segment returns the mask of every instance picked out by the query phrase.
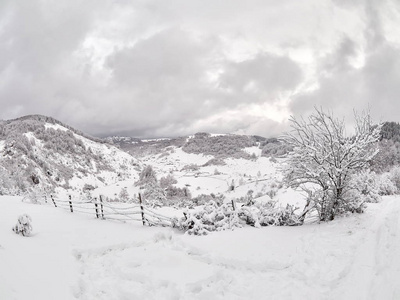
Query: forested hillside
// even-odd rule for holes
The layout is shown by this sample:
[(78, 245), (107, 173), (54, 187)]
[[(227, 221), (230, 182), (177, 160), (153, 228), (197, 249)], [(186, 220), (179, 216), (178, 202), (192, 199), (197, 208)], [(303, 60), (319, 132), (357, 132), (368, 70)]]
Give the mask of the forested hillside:
[[(94, 188), (99, 185), (105, 185), (107, 181), (134, 176), (138, 172), (134, 170), (139, 164), (134, 158), (118, 149), (104, 143), (98, 139), (90, 137), (52, 118), (37, 115), (24, 117), (18, 119), (0, 122), (0, 194), (20, 194), (31, 190), (50, 192), (57, 188), (81, 190)], [(72, 180), (74, 184), (70, 185)]]
[(381, 132), (381, 139), (379, 142), (379, 152), (373, 161), (372, 166), (372, 170), (379, 173), (386, 172), (395, 166), (398, 166), (400, 163), (400, 124), (395, 122), (385, 122), (382, 127)]

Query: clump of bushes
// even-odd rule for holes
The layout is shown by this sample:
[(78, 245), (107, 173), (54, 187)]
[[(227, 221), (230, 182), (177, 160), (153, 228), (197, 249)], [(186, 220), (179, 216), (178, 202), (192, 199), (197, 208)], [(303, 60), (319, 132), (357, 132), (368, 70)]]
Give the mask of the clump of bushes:
[(218, 231), (237, 228), (247, 224), (254, 227), (269, 226), (295, 226), (303, 224), (303, 218), (294, 212), (298, 209), (289, 204), (285, 207), (278, 206), (276, 201), (260, 202), (254, 202), (236, 208), (233, 203), (227, 203), (219, 204), (211, 199), (207, 204), (191, 209), (186, 210), (182, 219), (174, 218), (173, 225), (189, 234), (200, 235), (205, 235), (213, 231)]
[(238, 217), (238, 215), (231, 206), (224, 204), (219, 206), (215, 201), (209, 201), (206, 205), (189, 210), (184, 213), (184, 217), (180, 220), (176, 219), (174, 221), (175, 226), (189, 234), (200, 235), (205, 235), (213, 231), (219, 231), (242, 226)]

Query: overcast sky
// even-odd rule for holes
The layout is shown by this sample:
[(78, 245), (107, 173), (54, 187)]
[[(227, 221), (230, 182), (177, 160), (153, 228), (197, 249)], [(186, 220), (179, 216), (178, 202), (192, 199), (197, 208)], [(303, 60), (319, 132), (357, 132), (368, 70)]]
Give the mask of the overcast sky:
[(314, 106), (321, 106), (339, 116), (351, 119), (353, 109), (362, 110), (369, 107), (375, 120), (400, 121), (400, 2), (396, 0), (304, 0), (300, 1), (286, 0), (92, 0), (32, 0), (26, 1), (0, 0), (0, 119), (10, 119), (29, 114), (39, 114), (51, 116), (92, 135), (124, 134), (139, 137), (165, 137), (186, 135), (201, 131), (220, 133), (238, 133), (275, 136), (286, 130), (289, 116), (309, 115)]

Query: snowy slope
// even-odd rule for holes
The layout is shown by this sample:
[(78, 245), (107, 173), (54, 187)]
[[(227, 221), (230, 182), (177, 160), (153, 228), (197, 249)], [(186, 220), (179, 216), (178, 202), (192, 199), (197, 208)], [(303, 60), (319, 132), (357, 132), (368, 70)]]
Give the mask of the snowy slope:
[[(0, 299), (7, 299), (331, 299), (400, 299), (398, 280), (400, 269), (400, 226), (399, 222), (400, 202), (398, 198), (386, 196), (380, 204), (369, 204), (366, 213), (353, 215), (324, 224), (305, 225), (300, 227), (266, 227), (258, 229), (248, 227), (232, 231), (218, 232), (202, 237), (185, 235), (168, 228), (144, 227), (137, 223), (117, 223), (77, 214), (47, 205), (35, 205), (24, 203), (13, 197), (0, 197), (1, 208), (0, 217)], [(29, 237), (18, 236), (10, 230), (21, 213), (28, 213), (33, 219), (33, 235)]]
[(0, 193), (18, 195), (28, 192), (48, 194), (54, 192), (79, 196), (90, 190), (119, 182), (125, 180), (137, 180), (141, 165), (140, 161), (120, 149), (90, 137), (52, 118), (41, 116), (28, 116), (16, 120), (4, 121), (0, 123)]

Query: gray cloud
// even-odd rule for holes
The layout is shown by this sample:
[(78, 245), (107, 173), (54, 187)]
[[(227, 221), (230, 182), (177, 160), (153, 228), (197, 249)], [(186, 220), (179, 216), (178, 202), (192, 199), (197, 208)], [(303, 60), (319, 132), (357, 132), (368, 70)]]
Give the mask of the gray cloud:
[(221, 81), (220, 83), (223, 88), (228, 88), (238, 95), (251, 94), (245, 90), (256, 92), (258, 96), (258, 101), (266, 101), (260, 97), (260, 93), (275, 100), (276, 94), (286, 90), (292, 90), (299, 84), (302, 77), (302, 72), (299, 66), (293, 61), (287, 57), (281, 56), (270, 55), (267, 53), (261, 53), (253, 59), (251, 59), (239, 62), (228, 62), (225, 69), (224, 73), (221, 77)]
[[(237, 0), (222, 0), (211, 5), (199, 0), (191, 1), (180, 0), (169, 3), (160, 0), (138, 1), (89, 0), (83, 3), (78, 0), (49, 2), (35, 0), (20, 2), (4, 0), (0, 4), (0, 117), (6, 119), (36, 113), (50, 115), (91, 134), (103, 134), (123, 133), (141, 137), (172, 136), (190, 134), (197, 131), (234, 132), (267, 135), (276, 134), (287, 126), (284, 121), (289, 113), (307, 113), (315, 105), (324, 105), (345, 113), (353, 108), (365, 107), (368, 102), (379, 116), (392, 117), (399, 90), (396, 83), (399, 73), (399, 58), (397, 44), (387, 37), (387, 21), (384, 17), (390, 1), (357, 1), (350, 5), (347, 1), (335, 0), (335, 4), (329, 1), (307, 0), (301, 3), (274, 0), (245, 2)], [(311, 91), (307, 88), (314, 75), (318, 88)], [(331, 22), (330, 13), (344, 22)], [(365, 60), (362, 66), (356, 66), (355, 61), (360, 61), (360, 57)], [(363, 27), (363, 36), (357, 29)], [(332, 49), (332, 40), (337, 42)]]
[[(387, 120), (400, 121), (397, 112), (400, 108), (400, 103), (398, 99), (400, 95), (400, 87), (397, 82), (400, 77), (400, 49), (398, 45), (389, 42), (385, 37), (385, 33), (382, 25), (381, 2), (371, 1), (358, 2), (358, 8), (363, 7), (365, 11), (365, 16), (364, 45), (358, 43), (346, 36), (338, 44), (336, 50), (320, 59), (318, 66), (318, 88), (312, 91), (300, 92), (291, 102), (291, 109), (294, 114), (309, 114), (315, 105), (328, 108), (340, 116), (351, 117), (354, 109), (359, 111), (370, 108), (375, 121)], [(350, 63), (361, 53), (364, 58), (363, 66), (355, 66)]]

